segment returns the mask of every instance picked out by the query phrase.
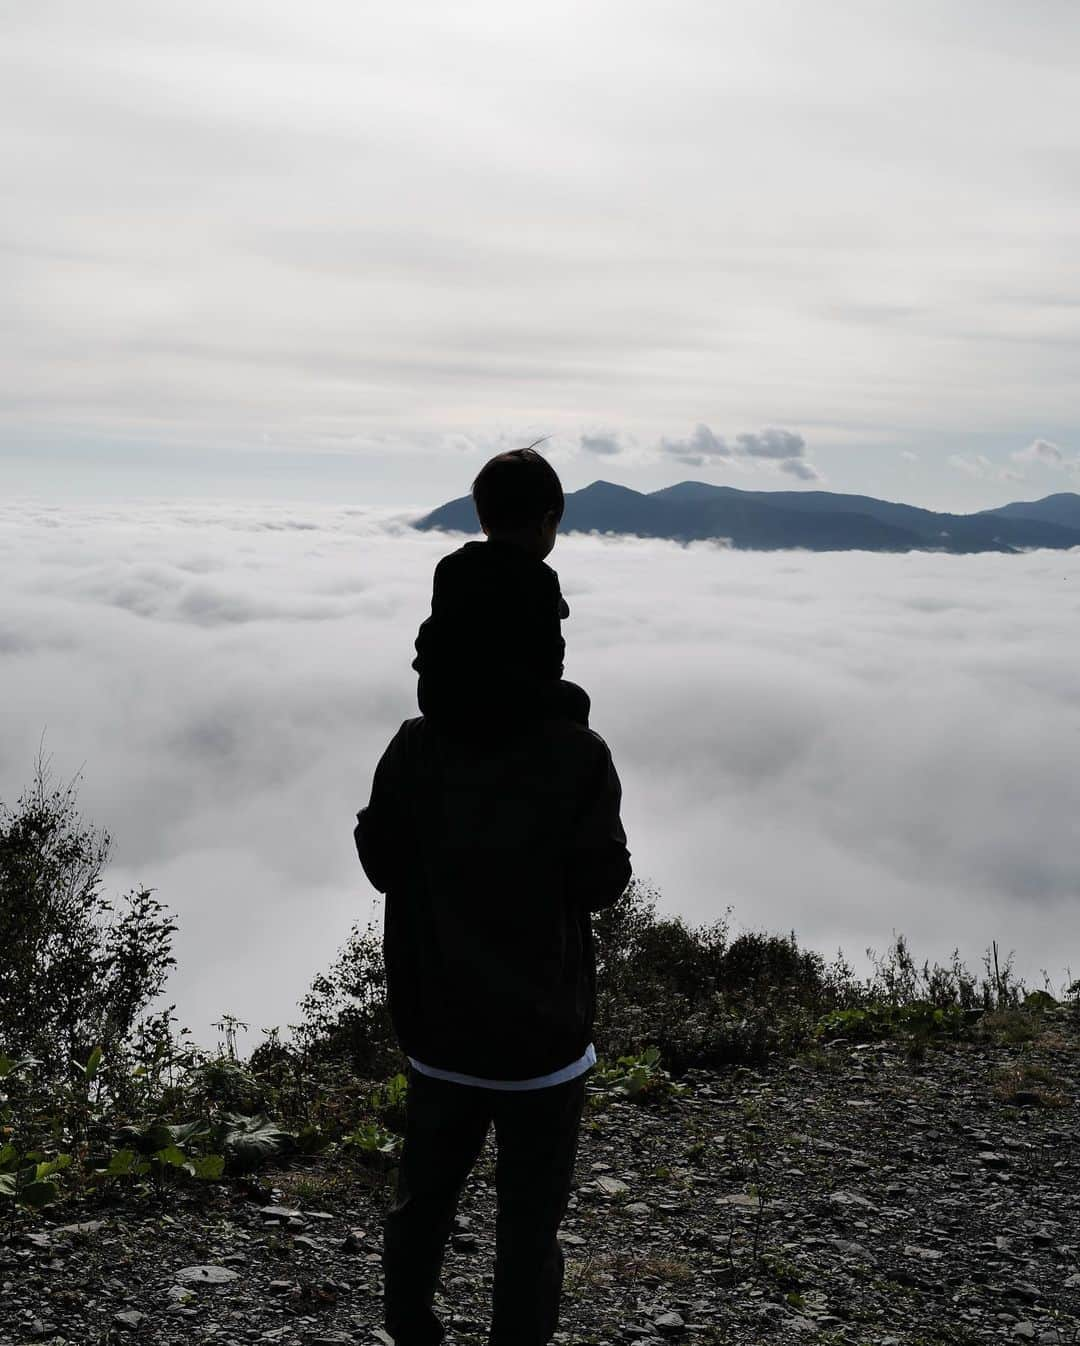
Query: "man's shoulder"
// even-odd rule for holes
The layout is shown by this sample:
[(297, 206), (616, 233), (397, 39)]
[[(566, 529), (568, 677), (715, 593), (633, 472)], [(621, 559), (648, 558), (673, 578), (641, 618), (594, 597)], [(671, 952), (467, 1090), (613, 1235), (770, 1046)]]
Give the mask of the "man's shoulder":
[(471, 744), (456, 737), (449, 737), (421, 715), (404, 720), (390, 743), (405, 752), (411, 744), (416, 749), (441, 745), (451, 756), (502, 757), (525, 756), (534, 759), (538, 750), (545, 750), (554, 757), (588, 764), (611, 756), (607, 743), (596, 731), (568, 719), (554, 718), (542, 722), (530, 731), (503, 744), (483, 743)]
[(610, 750), (605, 740), (594, 730), (576, 722), (564, 719), (552, 719), (544, 723), (542, 730), (547, 740), (557, 753), (571, 759), (587, 764), (591, 764), (611, 756)]

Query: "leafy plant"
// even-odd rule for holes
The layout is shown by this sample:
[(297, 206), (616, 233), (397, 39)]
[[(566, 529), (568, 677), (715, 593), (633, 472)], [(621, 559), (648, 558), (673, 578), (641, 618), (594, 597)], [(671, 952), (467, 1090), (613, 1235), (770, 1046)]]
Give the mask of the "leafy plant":
[(637, 1102), (669, 1096), (683, 1091), (680, 1086), (674, 1085), (669, 1074), (660, 1066), (661, 1054), (657, 1047), (651, 1046), (640, 1054), (620, 1056), (612, 1064), (599, 1060), (590, 1080), (590, 1092), (616, 1095), (624, 1099)]
[(958, 1037), (980, 1019), (982, 1010), (965, 1010), (958, 1006), (943, 1008), (924, 1000), (917, 1000), (908, 1004), (896, 1005), (873, 1003), (865, 1007), (836, 1010), (821, 1017), (814, 1028), (817, 1038), (838, 1037), (861, 1041), (880, 1039), (907, 1034), (918, 1040), (947, 1036)]
[(72, 1164), (72, 1155), (60, 1154), (49, 1159), (37, 1152), (20, 1155), (13, 1145), (7, 1144), (0, 1151), (0, 1198), (31, 1209), (39, 1209), (54, 1202), (60, 1196), (56, 1177)]
[(405, 1073), (398, 1072), (387, 1081), (371, 1090), (368, 1101), (370, 1108), (383, 1123), (393, 1131), (404, 1132), (408, 1086)]
[(392, 1158), (398, 1154), (401, 1144), (401, 1138), (389, 1131), (376, 1120), (369, 1120), (359, 1124), (354, 1130), (343, 1138), (342, 1144), (358, 1151), (363, 1155), (371, 1157)]
[(39, 757), (33, 784), (12, 807), (0, 806), (0, 1039), (39, 1061), (42, 1079), (51, 1086), (68, 1085), (73, 1060), (82, 1071), (97, 1048), (118, 1063), (141, 1012), (162, 990), (172, 958), (171, 938), (176, 926), (149, 889), (135, 890), (112, 902), (102, 893), (102, 875), (109, 856), (109, 836), (83, 823), (77, 808), (77, 782), (53, 788), (47, 761)]
[(316, 1060), (338, 1059), (348, 1061), (355, 1074), (368, 1079), (384, 1077), (398, 1070), (402, 1059), (393, 1034), (388, 1005), (381, 933), (372, 922), (362, 928), (356, 925), (327, 974), (318, 976), (300, 1005), (304, 1019), (296, 1031), (297, 1043), (306, 1055)]
[(296, 1134), (286, 1130), (263, 1114), (249, 1116), (222, 1114), (216, 1133), (230, 1171), (243, 1172), (256, 1168), (268, 1160), (288, 1153), (296, 1147)]
[(129, 1177), (135, 1179), (149, 1177), (160, 1192), (172, 1176), (182, 1173), (197, 1180), (212, 1180), (222, 1177), (226, 1161), (222, 1154), (213, 1152), (214, 1133), (208, 1123), (200, 1121), (171, 1124), (159, 1121), (152, 1121), (148, 1123), (123, 1126), (115, 1135), (122, 1148), (112, 1154), (106, 1166), (97, 1173), (104, 1179)]

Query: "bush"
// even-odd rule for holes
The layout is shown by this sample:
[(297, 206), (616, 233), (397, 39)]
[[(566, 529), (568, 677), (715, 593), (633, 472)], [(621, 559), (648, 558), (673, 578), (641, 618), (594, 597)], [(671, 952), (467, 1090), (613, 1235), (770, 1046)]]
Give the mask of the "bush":
[(318, 976), (299, 1005), (304, 1019), (296, 1031), (296, 1044), (304, 1056), (316, 1062), (346, 1061), (356, 1074), (370, 1080), (397, 1073), (403, 1062), (390, 1022), (381, 936), (372, 922), (363, 927), (355, 926), (327, 974)]
[(850, 970), (840, 962), (828, 967), (819, 954), (799, 949), (795, 938), (747, 931), (730, 940), (726, 917), (694, 928), (679, 918), (658, 916), (656, 890), (633, 879), (621, 901), (598, 915), (594, 923), (598, 984), (595, 1036), (598, 1050), (607, 1057), (641, 1054), (650, 1044), (659, 1047), (666, 1063), (678, 1073), (691, 1066), (717, 1067), (733, 1063), (763, 1062), (773, 1052), (791, 1050), (808, 1038), (818, 1015), (852, 995)]
[(85, 824), (78, 813), (76, 783), (51, 788), (47, 763), (39, 758), (34, 782), (12, 809), (0, 803), (0, 1042), (8, 1052), (36, 1059), (40, 1079), (52, 1088), (68, 1084), (98, 1046), (105, 1052), (101, 1083), (120, 1090), (128, 1074), (121, 1067), (126, 1048), (131, 1044), (140, 1015), (163, 988), (172, 964), (171, 941), (176, 926), (149, 889), (131, 891), (113, 903), (102, 892), (102, 874), (111, 847), (108, 835)]

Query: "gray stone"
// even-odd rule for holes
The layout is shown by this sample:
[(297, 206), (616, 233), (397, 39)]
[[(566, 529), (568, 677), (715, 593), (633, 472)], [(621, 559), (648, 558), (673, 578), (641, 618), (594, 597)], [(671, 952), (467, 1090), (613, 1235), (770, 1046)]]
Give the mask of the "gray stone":
[(263, 1219), (284, 1222), (303, 1219), (301, 1212), (296, 1209), (274, 1205), (270, 1205), (260, 1209), (258, 1213)]
[(115, 1326), (128, 1331), (138, 1331), (147, 1318), (146, 1314), (136, 1310), (126, 1310), (115, 1314), (112, 1321)]
[(860, 1194), (844, 1190), (839, 1190), (830, 1194), (829, 1199), (832, 1203), (839, 1205), (855, 1206), (872, 1211), (877, 1209), (871, 1201)]
[(69, 1224), (57, 1227), (53, 1232), (60, 1234), (66, 1234), (78, 1238), (84, 1238), (89, 1237), (97, 1233), (105, 1227), (105, 1222), (100, 1220), (93, 1220), (85, 1222)]
[(685, 1319), (676, 1311), (670, 1311), (661, 1314), (652, 1321), (652, 1326), (663, 1334), (678, 1334), (685, 1330)]
[(176, 1282), (186, 1285), (199, 1284), (210, 1284), (217, 1285), (229, 1283), (238, 1279), (238, 1273), (226, 1267), (213, 1265), (203, 1265), (183, 1268), (175, 1274)]
[(1019, 1299), (1026, 1303), (1034, 1303), (1042, 1298), (1042, 1293), (1037, 1287), (1027, 1282), (1016, 1282), (1004, 1287), (1003, 1292), (1007, 1297)]
[(620, 1179), (601, 1174), (595, 1181), (596, 1188), (605, 1195), (610, 1196), (620, 1195), (629, 1191), (629, 1186)]

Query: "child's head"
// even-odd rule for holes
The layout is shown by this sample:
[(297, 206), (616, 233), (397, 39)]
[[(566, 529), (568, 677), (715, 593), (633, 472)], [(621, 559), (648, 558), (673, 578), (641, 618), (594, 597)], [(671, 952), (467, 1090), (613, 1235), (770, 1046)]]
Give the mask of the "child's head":
[(472, 496), (483, 531), (488, 538), (515, 543), (543, 559), (553, 548), (557, 529), (564, 510), (564, 495), (557, 473), (533, 447), (503, 452), (487, 462), (476, 477), (472, 487)]

